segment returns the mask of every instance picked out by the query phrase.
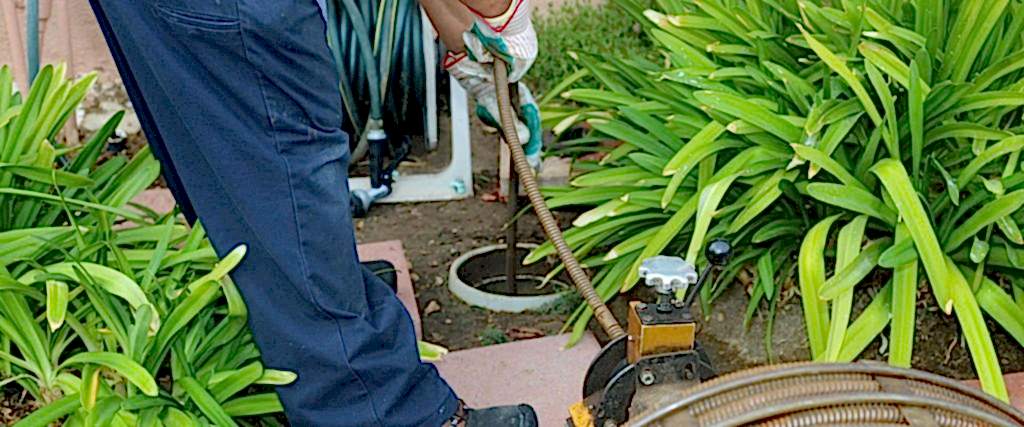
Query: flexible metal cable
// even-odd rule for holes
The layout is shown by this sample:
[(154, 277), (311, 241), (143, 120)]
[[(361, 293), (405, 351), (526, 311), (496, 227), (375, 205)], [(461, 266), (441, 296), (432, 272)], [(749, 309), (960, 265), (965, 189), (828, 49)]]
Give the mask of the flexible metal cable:
[(896, 424), (952, 426), (1024, 426), (1024, 414), (1007, 404), (959, 382), (933, 374), (876, 363), (831, 364), (815, 363), (798, 363), (760, 367), (727, 375), (685, 390), (657, 407), (631, 418), (629, 426), (677, 425), (682, 419), (698, 426), (718, 426), (759, 425), (777, 427)]
[(541, 193), (533, 171), (527, 160), (516, 131), (516, 115), (512, 106), (507, 73), (507, 64), (495, 57), (494, 74), (497, 101), (502, 131), (511, 153), (512, 161), (521, 183), (537, 215), (545, 233), (551, 241), (580, 294), (594, 313), (595, 318), (603, 330), (613, 339), (624, 336), (625, 332), (596, 291), (566, 242), (556, 220), (550, 211)]

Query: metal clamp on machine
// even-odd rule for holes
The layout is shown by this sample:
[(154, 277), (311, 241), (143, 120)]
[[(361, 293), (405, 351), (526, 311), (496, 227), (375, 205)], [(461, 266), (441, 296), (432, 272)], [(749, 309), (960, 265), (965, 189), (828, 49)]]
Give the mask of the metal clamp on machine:
[(675, 392), (711, 378), (715, 375), (711, 362), (695, 339), (696, 323), (690, 308), (702, 286), (709, 278), (714, 267), (726, 264), (731, 254), (731, 246), (726, 240), (711, 241), (706, 250), (708, 264), (699, 275), (694, 265), (678, 257), (658, 256), (644, 260), (639, 271), (647, 286), (653, 287), (658, 299), (652, 304), (636, 301), (630, 301), (627, 326), (628, 334), (608, 343), (591, 364), (584, 381), (583, 400), (570, 407), (569, 427), (616, 426), (623, 424), (630, 416), (659, 406), (665, 398), (674, 396)]

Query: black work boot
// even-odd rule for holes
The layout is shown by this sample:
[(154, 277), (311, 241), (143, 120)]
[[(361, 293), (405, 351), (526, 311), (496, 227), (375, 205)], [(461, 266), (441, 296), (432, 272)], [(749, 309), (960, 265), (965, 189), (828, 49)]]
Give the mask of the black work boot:
[(538, 422), (536, 413), (530, 405), (524, 404), (474, 409), (467, 408), (460, 402), (459, 408), (446, 426), (459, 427), (538, 427)]

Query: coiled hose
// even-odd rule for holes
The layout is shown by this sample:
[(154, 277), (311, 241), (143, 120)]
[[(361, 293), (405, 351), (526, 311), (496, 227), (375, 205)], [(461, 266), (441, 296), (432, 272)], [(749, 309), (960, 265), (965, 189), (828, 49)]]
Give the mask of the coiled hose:
[[(28, 0), (26, 4), (26, 48), (29, 85), (31, 85), (39, 71), (40, 65), (40, 34), (39, 21), (40, 9), (39, 0)], [(28, 91), (28, 88), (22, 90)]]
[(516, 115), (512, 106), (506, 64), (497, 57), (494, 64), (494, 77), (496, 88), (497, 102), (503, 135), (510, 149), (512, 159), (515, 170), (545, 233), (552, 242), (559, 256), (581, 296), (593, 311), (595, 318), (603, 330), (613, 339), (624, 336), (625, 332), (599, 296), (566, 242), (556, 220), (550, 211), (541, 193), (533, 171), (527, 160), (519, 140), (516, 128)]
[(1024, 414), (1007, 404), (955, 380), (920, 371), (899, 368), (876, 362), (830, 364), (805, 362), (801, 363), (767, 366), (738, 372), (680, 391), (677, 398), (662, 400), (660, 406), (634, 416), (628, 425), (635, 426), (685, 425), (725, 427), (743, 425), (781, 427), (899, 425), (957, 427), (980, 426), (1024, 426)]
[(353, 135), (352, 165), (362, 159), (368, 152), (367, 136), (373, 131), (385, 130), (390, 135), (421, 135), (426, 127), (426, 62), (423, 56), (423, 30), (418, 2), (402, 0), (328, 0), (327, 5), (327, 31), (328, 43), (339, 73), (339, 86), (346, 116), (343, 127)]

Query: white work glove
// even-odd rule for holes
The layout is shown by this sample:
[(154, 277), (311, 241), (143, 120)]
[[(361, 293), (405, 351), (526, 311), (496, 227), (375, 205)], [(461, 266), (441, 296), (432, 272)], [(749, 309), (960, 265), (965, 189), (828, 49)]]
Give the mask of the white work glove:
[(493, 68), (494, 57), (499, 57), (508, 65), (510, 82), (518, 82), (520, 118), (517, 122), (518, 135), (528, 161), (535, 170), (540, 171), (542, 148), (542, 133), (539, 109), (530, 90), (520, 80), (530, 67), (537, 55), (537, 38), (530, 19), (530, 6), (528, 0), (512, 0), (506, 12), (496, 17), (486, 18), (478, 15), (473, 25), (463, 36), (468, 51), (460, 54), (447, 53), (444, 63), (445, 67), (473, 97), (477, 104), (476, 113), (485, 124), (500, 129), (500, 120), (493, 78)]

